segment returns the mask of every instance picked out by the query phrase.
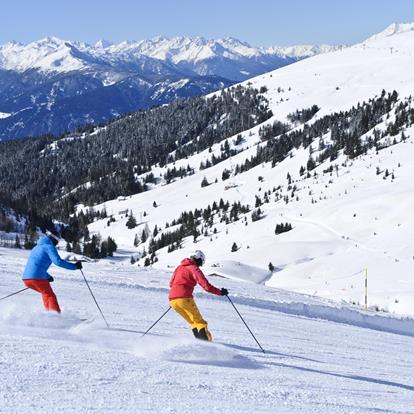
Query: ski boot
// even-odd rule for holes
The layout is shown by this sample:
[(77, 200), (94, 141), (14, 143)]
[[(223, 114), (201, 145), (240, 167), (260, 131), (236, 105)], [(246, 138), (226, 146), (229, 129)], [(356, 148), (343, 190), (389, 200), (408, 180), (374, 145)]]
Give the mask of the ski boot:
[(192, 331), (195, 337), (195, 338), (200, 339), (200, 337), (199, 332), (197, 328), (193, 328)]
[(202, 340), (208, 341), (212, 341), (212, 336), (210, 332), (205, 328), (202, 328), (202, 329), (198, 331), (198, 338)]

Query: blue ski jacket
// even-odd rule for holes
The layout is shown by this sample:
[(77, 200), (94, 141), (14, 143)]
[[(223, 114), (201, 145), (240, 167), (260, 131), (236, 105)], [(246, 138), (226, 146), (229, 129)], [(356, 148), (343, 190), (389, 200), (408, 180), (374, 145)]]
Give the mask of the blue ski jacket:
[(75, 270), (77, 269), (76, 265), (65, 260), (61, 259), (52, 241), (46, 236), (42, 236), (32, 251), (23, 274), (23, 280), (28, 279), (47, 279), (51, 276), (46, 272), (52, 263), (60, 267), (71, 270)]

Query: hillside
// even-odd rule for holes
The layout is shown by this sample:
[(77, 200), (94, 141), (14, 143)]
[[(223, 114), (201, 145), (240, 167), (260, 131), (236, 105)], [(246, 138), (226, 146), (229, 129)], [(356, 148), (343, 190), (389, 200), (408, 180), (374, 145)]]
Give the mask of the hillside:
[[(410, 210), (413, 200), (411, 186), (413, 143), (411, 121), (407, 121), (396, 133), (390, 126), (397, 124), (396, 108), (402, 102), (411, 107), (410, 95), (413, 87), (410, 69), (414, 58), (410, 51), (414, 41), (414, 32), (410, 30), (390, 35), (385, 34), (345, 50), (314, 57), (249, 81), (254, 88), (267, 87), (266, 96), (274, 116), (265, 123), (270, 124), (275, 120), (286, 122), (289, 113), (316, 105), (321, 109), (307, 124), (314, 124), (326, 115), (345, 110), (381, 95), (383, 90), (399, 92), (397, 102), (371, 126), (367, 125), (361, 143), (377, 135), (377, 142), (357, 156), (350, 157), (340, 150), (336, 159), (326, 159), (308, 173), (300, 175), (300, 168), (308, 164), (309, 156), (318, 164), (321, 136), (328, 147), (333, 132), (328, 129), (323, 135), (312, 140), (309, 145), (291, 149), (287, 158), (273, 166), (271, 162), (265, 162), (243, 173), (236, 174), (237, 166), (257, 153), (257, 145), (264, 146), (259, 139), (259, 126), (244, 132), (242, 145), (230, 147), (244, 150), (221, 163), (165, 186), (162, 182), (149, 193), (142, 193), (123, 200), (116, 200), (94, 207), (96, 212), (104, 207), (108, 215), (115, 218), (116, 222), (107, 227), (107, 219), (90, 224), (90, 231), (111, 234), (121, 246), (139, 257), (144, 247), (133, 248), (134, 234), (140, 235), (145, 224), (153, 232), (155, 226), (167, 233), (166, 224), (178, 219), (182, 212), (205, 208), (221, 198), (232, 203), (236, 201), (251, 207), (256, 206), (256, 196), (270, 201), (260, 205), (264, 218), (252, 223), (251, 213), (241, 214), (238, 221), (227, 224), (219, 222), (223, 215), (215, 215), (212, 226), (200, 224), (196, 244), (191, 236), (182, 243), (184, 249), (167, 253), (167, 248), (156, 252), (158, 260), (154, 267), (174, 266), (189, 249), (198, 248), (206, 251), (212, 272), (220, 271), (230, 278), (232, 271), (226, 273), (226, 262), (230, 260), (259, 267), (263, 275), (259, 280), (269, 286), (286, 288), (360, 304), (364, 303), (364, 270), (368, 268), (369, 286), (369, 305), (399, 313), (413, 314), (412, 299), (414, 285), (410, 277), (413, 265), (413, 222)], [(174, 163), (175, 168), (188, 164), (195, 169), (210, 156), (207, 150), (191, 158)], [(129, 231), (126, 226), (126, 210), (131, 210), (143, 225)], [(278, 236), (274, 234), (276, 224), (290, 222), (294, 230)], [(154, 176), (162, 175), (170, 166), (152, 169)], [(225, 168), (231, 172), (229, 180), (222, 181), (222, 175)], [(269, 261), (276, 267), (273, 274), (266, 273)], [(212, 147), (214, 153), (221, 154), (220, 143)], [(200, 187), (204, 176), (211, 185)], [(234, 241), (239, 249), (231, 253)], [(231, 144), (236, 136), (228, 139)], [(291, 183), (286, 179), (289, 172)]]
[[(227, 91), (122, 118), (106, 126), (55, 141), (51, 138), (32, 143), (5, 144), (0, 169), (4, 188), (10, 188), (2, 197), (37, 209), (43, 199), (43, 210), (56, 211), (78, 229), (71, 248), (78, 250), (85, 244), (96, 258), (100, 255), (100, 243), (110, 236), (117, 240), (119, 257), (143, 267), (171, 269), (194, 248), (205, 250), (208, 260), (207, 273), (268, 286), (293, 290), (362, 306), (364, 302), (364, 277), (368, 270), (368, 306), (400, 314), (414, 315), (412, 273), (414, 248), (411, 179), (412, 175), (414, 110), (411, 95), (414, 86), (410, 69), (413, 63), (414, 30), (408, 25), (390, 29), (350, 48), (316, 56), (252, 79)], [(10, 176), (10, 159), (42, 166)], [(72, 208), (77, 202), (75, 218)]]

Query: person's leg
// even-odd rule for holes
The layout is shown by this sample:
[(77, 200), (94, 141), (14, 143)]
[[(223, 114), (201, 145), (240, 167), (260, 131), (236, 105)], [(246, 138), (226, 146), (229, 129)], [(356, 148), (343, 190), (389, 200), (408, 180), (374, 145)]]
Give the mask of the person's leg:
[(212, 335), (208, 328), (208, 324), (207, 323), (202, 316), (194, 300), (190, 298), (190, 301), (188, 311), (191, 312), (191, 317), (193, 321), (193, 325), (198, 331), (198, 338), (204, 340), (212, 341), (213, 339)]
[(61, 312), (56, 296), (52, 289), (49, 281), (45, 279), (30, 279), (28, 280), (24, 280), (25, 285), (30, 288), (42, 294), (43, 303), (45, 308), (49, 311), (55, 311), (59, 313)]
[(185, 310), (185, 298), (178, 298), (180, 299), (176, 299), (170, 300), (170, 305), (179, 315), (183, 317), (190, 326), (192, 325), (192, 321), (191, 319)]
[(183, 298), (181, 299), (176, 299), (172, 301), (171, 305), (190, 325), (192, 329), (194, 336), (200, 339), (203, 339), (211, 341), (212, 340), (212, 336), (208, 329), (208, 324), (203, 318), (195, 302), (192, 298)]

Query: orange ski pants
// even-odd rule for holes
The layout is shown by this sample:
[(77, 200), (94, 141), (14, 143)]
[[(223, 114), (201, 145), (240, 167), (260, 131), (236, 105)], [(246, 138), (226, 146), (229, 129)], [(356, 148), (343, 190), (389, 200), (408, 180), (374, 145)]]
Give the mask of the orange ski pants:
[(45, 279), (24, 279), (24, 283), (27, 287), (36, 291), (42, 294), (43, 303), (46, 310), (51, 311), (55, 311), (59, 313), (61, 312), (56, 296), (52, 289), (49, 281)]
[(208, 329), (208, 324), (203, 318), (193, 298), (179, 298), (170, 300), (170, 304), (173, 309), (184, 318), (191, 327), (191, 330), (195, 328), (199, 331), (204, 328), (208, 337), (211, 342), (212, 336)]

